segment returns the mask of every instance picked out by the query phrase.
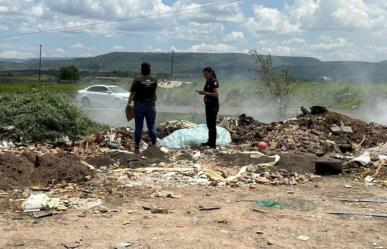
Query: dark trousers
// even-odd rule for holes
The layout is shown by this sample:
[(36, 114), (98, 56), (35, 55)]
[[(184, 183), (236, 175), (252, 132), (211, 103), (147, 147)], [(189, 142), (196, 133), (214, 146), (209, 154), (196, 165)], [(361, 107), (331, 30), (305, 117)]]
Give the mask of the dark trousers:
[(206, 114), (206, 119), (207, 125), (209, 132), (209, 137), (208, 142), (209, 146), (214, 147), (216, 146), (216, 141), (217, 133), (216, 126), (217, 116), (219, 109), (219, 107), (218, 106), (206, 105), (206, 110), (205, 108)]
[(142, 101), (134, 101), (135, 121), (135, 141), (138, 146), (140, 144), (143, 128), (144, 122), (144, 118), (145, 118), (149, 132), (152, 144), (156, 144), (157, 136), (155, 124), (156, 114), (156, 110), (155, 103), (149, 103)]

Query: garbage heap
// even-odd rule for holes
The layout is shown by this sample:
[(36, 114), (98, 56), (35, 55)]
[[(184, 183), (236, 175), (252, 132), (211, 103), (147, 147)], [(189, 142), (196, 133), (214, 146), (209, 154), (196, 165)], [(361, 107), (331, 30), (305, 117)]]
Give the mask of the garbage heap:
[(387, 127), (379, 124), (365, 122), (360, 120), (354, 119), (339, 113), (333, 112), (316, 115), (306, 115), (284, 121), (276, 122), (265, 124), (252, 120), (244, 115), (240, 116), (238, 120), (238, 124), (234, 129), (230, 129), (234, 143), (238, 144), (245, 143), (254, 143), (260, 141), (266, 141), (269, 145), (271, 150), (292, 151), (296, 151), (312, 153), (321, 153), (338, 152), (355, 151), (364, 148), (374, 147), (380, 144), (387, 142)]
[(172, 120), (174, 121), (170, 121), (162, 123), (159, 124), (157, 132), (158, 132), (158, 136), (161, 138), (163, 138), (169, 135), (175, 131), (181, 129), (191, 128), (195, 128), (197, 126), (196, 124), (189, 121), (183, 120)]

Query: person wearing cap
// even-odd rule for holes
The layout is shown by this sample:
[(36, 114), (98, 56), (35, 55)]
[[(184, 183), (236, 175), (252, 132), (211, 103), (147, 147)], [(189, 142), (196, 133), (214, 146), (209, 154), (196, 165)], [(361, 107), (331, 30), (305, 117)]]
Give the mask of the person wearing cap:
[(208, 141), (201, 146), (208, 146), (215, 149), (216, 147), (216, 141), (217, 133), (216, 126), (217, 116), (219, 109), (219, 84), (216, 75), (215, 71), (210, 67), (203, 68), (203, 75), (206, 80), (205, 86), (203, 91), (198, 91), (199, 94), (204, 96), (205, 109), (206, 117), (206, 121), (209, 132), (208, 133)]
[(151, 75), (151, 67), (149, 63), (145, 62), (141, 66), (141, 74), (135, 77), (132, 83), (129, 96), (128, 105), (132, 106), (132, 102), (134, 102), (133, 106), (135, 114), (135, 152), (139, 153), (140, 144), (141, 140), (144, 122), (145, 117), (151, 140), (152, 146), (156, 146), (157, 136), (155, 123), (156, 117), (156, 99), (157, 101), (156, 91), (158, 83), (157, 79)]

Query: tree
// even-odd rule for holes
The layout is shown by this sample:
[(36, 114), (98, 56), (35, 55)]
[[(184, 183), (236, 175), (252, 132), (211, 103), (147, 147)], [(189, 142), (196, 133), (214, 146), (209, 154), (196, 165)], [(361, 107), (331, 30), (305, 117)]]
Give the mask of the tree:
[(60, 68), (59, 75), (59, 80), (74, 81), (76, 81), (80, 79), (80, 73), (78, 69), (78, 68), (73, 65), (68, 65), (70, 66)]
[(270, 54), (266, 55), (268, 56), (258, 54), (257, 50), (250, 50), (250, 54), (255, 58), (255, 62), (257, 66), (255, 70), (254, 70), (257, 75), (257, 80), (259, 84), (263, 84), (265, 89), (269, 91), (270, 96), (275, 103), (278, 116), (281, 119), (285, 119), (288, 107), (291, 90), (292, 86), (295, 81), (291, 72), (288, 68), (284, 67), (279, 74), (274, 72), (273, 67), (272, 58)]

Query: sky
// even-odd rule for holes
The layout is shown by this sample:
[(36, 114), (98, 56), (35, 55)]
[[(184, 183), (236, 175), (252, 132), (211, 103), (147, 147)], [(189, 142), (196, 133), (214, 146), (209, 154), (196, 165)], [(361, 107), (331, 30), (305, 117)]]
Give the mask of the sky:
[[(305, 56), (317, 58), (321, 60), (380, 61), (387, 59), (387, 0), (245, 0), (230, 2), (232, 0), (0, 0), (0, 58), (35, 58), (39, 56), (39, 45), (43, 44), (43, 57), (89, 57), (116, 51), (141, 52), (217, 52), (239, 52), (246, 53), (251, 49), (256, 49), (259, 53), (286, 56)], [(89, 24), (102, 23), (98, 25), (93, 25), (70, 29), (59, 32), (46, 32), (10, 37), (6, 37), (16, 34), (50, 30)], [(217, 3), (225, 3), (217, 6), (204, 6)]]

